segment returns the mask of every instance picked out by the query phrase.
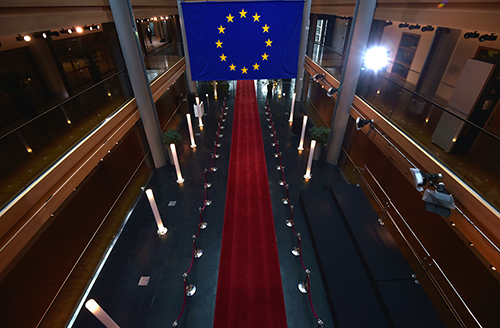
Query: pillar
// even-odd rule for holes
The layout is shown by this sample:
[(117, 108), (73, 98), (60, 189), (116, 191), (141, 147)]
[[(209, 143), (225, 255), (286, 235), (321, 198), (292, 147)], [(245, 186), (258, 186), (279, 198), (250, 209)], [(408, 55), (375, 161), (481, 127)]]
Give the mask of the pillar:
[(161, 131), (152, 94), (147, 76), (139, 39), (130, 1), (118, 0), (110, 0), (109, 2), (125, 62), (140, 113), (142, 122), (156, 169), (167, 164), (166, 149), (163, 143)]
[(189, 58), (189, 54), (186, 35), (185, 28), (185, 24), (183, 16), (183, 12), (181, 3), (184, 2), (181, 0), (177, 0), (179, 20), (180, 24), (183, 43), (185, 57), (186, 63), (186, 79), (187, 77), (189, 91), (192, 92), (197, 93), (196, 86), (196, 84), (192, 79), (190, 64)]
[(357, 0), (352, 25), (352, 32), (349, 40), (345, 63), (340, 84), (341, 88), (339, 92), (331, 125), (331, 132), (328, 144), (327, 162), (336, 166), (340, 155), (345, 133), (350, 114), (350, 110), (356, 89), (362, 65), (376, 5), (377, 0)]
[(302, 20), (301, 35), (299, 51), (297, 77), (295, 85), (295, 92), (298, 97), (298, 102), (303, 100), (302, 92), (304, 75), (305, 68), (304, 68), (306, 47), (307, 47), (308, 36), (308, 32), (310, 28), (309, 21), (312, 0), (306, 0), (304, 3), (303, 16)]

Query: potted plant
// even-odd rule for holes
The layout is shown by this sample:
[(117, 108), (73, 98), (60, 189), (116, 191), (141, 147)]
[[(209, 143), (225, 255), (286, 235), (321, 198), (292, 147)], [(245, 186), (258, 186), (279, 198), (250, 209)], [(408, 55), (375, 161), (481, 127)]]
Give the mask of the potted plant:
[(324, 127), (313, 127), (309, 129), (309, 130), (311, 134), (311, 138), (317, 142), (316, 145), (314, 156), (314, 160), (319, 160), (323, 151), (324, 147), (325, 148), (329, 138), (330, 134), (330, 129), (326, 127), (322, 126)]
[(162, 134), (163, 138), (163, 142), (164, 142), (167, 148), (167, 152), (169, 157), (170, 162), (173, 166), (174, 162), (173, 157), (170, 148), (170, 144), (174, 143), (176, 146), (182, 141), (182, 137), (177, 130), (173, 129), (169, 129), (167, 132), (163, 132)]
[(89, 71), (93, 81), (97, 83), (101, 81), (102, 80), (102, 76), (98, 62), (97, 54), (95, 50), (88, 50), (83, 56), (83, 58)]

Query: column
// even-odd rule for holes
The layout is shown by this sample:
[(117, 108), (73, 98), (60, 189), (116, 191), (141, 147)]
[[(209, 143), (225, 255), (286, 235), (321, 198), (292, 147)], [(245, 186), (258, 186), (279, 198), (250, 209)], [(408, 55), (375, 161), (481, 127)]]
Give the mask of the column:
[(345, 133), (350, 114), (350, 110), (356, 89), (362, 65), (376, 5), (377, 0), (357, 0), (352, 25), (352, 32), (350, 35), (344, 68), (340, 84), (341, 88), (338, 97), (331, 125), (331, 132), (328, 144), (327, 162), (336, 166), (340, 154)]
[(302, 92), (304, 75), (304, 71), (305, 55), (307, 45), (308, 37), (308, 32), (310, 28), (309, 23), (309, 19), (311, 7), (312, 0), (306, 0), (304, 3), (303, 16), (302, 21), (301, 36), (299, 52), (298, 64), (297, 77), (295, 85), (295, 92), (297, 95), (299, 101), (303, 101)]
[(167, 164), (166, 151), (163, 143), (161, 131), (151, 90), (147, 76), (139, 39), (130, 1), (116, 0), (109, 0), (110, 5), (117, 32), (125, 62), (140, 113), (146, 136), (152, 155), (156, 169)]
[(183, 12), (181, 3), (184, 1), (180, 0), (177, 0), (179, 20), (180, 24), (183, 44), (186, 62), (186, 76), (188, 83), (189, 91), (192, 92), (197, 93), (196, 86), (196, 84), (192, 79), (190, 64), (189, 58), (189, 54), (186, 35), (185, 30), (185, 24), (183, 16)]

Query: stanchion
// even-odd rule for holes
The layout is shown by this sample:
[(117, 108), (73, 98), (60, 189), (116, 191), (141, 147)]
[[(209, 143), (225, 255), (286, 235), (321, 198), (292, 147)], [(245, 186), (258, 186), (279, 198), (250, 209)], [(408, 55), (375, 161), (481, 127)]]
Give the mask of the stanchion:
[(108, 328), (120, 328), (114, 321), (99, 305), (94, 299), (89, 299), (85, 304), (85, 306), (103, 325)]
[(285, 222), (287, 226), (291, 228), (294, 224), (293, 219), (293, 212), (294, 206), (292, 205), (290, 205), (290, 211), (291, 211), (290, 215), (290, 219), (286, 220)]
[(304, 294), (307, 294), (308, 292), (309, 284), (308, 284), (310, 272), (310, 270), (308, 269), (305, 270), (306, 275), (304, 281), (299, 283), (298, 286), (299, 291)]
[(208, 225), (208, 223), (202, 220), (202, 213), (203, 209), (200, 207), (198, 208), (199, 212), (200, 219), (199, 222), (199, 228), (202, 230), (206, 229)]
[(289, 203), (289, 188), (288, 190), (289, 185), (287, 184), (284, 185), (284, 186), (286, 190), (286, 197), (282, 199), (283, 204), (285, 204), (285, 205)]
[(198, 259), (199, 258), (203, 255), (203, 250), (199, 248), (197, 248), (196, 240), (197, 236), (195, 235), (192, 236), (193, 242), (193, 247), (194, 251), (193, 254), (194, 258)]
[(204, 172), (204, 180), (205, 178), (204, 188), (207, 189), (211, 187), (211, 183), (208, 182), (207, 177), (207, 173), (208, 171), (205, 167)]
[(186, 287), (185, 288), (185, 292), (188, 297), (189, 297), (193, 296), (196, 292), (196, 286), (192, 284), (189, 284), (187, 277), (188, 277), (188, 273), (184, 273), (183, 276), (184, 282)]
[(297, 233), (297, 242), (296, 246), (292, 248), (291, 253), (295, 256), (297, 257), (300, 256), (301, 248), (301, 234), (299, 233)]

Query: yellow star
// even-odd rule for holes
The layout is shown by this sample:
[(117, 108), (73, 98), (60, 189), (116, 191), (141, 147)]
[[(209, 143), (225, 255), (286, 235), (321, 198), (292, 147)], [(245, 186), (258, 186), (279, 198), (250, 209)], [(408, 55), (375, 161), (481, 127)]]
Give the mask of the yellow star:
[(236, 66), (233, 64), (232, 64), (228, 67), (230, 67), (230, 71), (235, 71)]
[(219, 39), (216, 43), (218, 49), (220, 47), (221, 49), (222, 47), (223, 41), (222, 43)]
[(226, 57), (223, 53), (220, 57), (221, 59), (221, 61), (226, 61), (227, 55)]
[(267, 47), (271, 47), (271, 45), (273, 41), (272, 42), (269, 38), (266, 42), (265, 40), (266, 46)]
[(259, 68), (260, 64), (259, 66), (256, 62), (253, 66), (254, 70), (259, 70)]
[(226, 16), (227, 20), (228, 18), (228, 23), (231, 22), (233, 22), (234, 15), (233, 17), (230, 13), (229, 16)]
[(261, 55), (263, 59), (261, 60), (268, 60), (268, 58), (269, 54), (268, 56), (265, 52), (264, 55)]
[(221, 34), (225, 34), (224, 30), (226, 29), (220, 25), (220, 27), (218, 27), (219, 33), (219, 34), (223, 33)]
[(257, 21), (259, 21), (259, 18), (262, 16), (259, 16), (256, 12), (254, 16), (251, 16), (254, 18), (254, 22)]
[(244, 68), (240, 70), (242, 70), (242, 74), (247, 74), (248, 69), (244, 67), (242, 67)]
[(241, 18), (245, 17), (246, 19), (246, 13), (248, 13), (243, 10), (245, 9), (242, 9), (242, 11), (238, 13), (242, 16), (239, 17)]
[(263, 28), (263, 34), (265, 32), (269, 33), (269, 30), (270, 26), (266, 26), (268, 25), (266, 23), (265, 26), (261, 27)]

